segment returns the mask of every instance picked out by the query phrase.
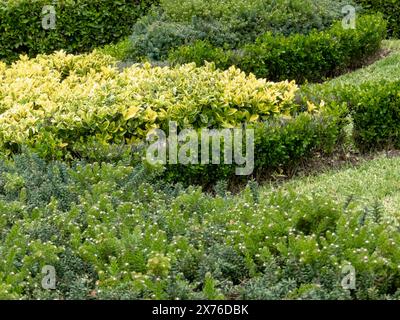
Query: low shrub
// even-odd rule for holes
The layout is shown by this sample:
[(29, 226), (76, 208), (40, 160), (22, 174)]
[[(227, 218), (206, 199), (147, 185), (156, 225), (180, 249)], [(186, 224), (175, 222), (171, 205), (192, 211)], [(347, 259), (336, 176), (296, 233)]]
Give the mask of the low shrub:
[(311, 101), (315, 104), (319, 104), (322, 100), (329, 104), (333, 102), (347, 104), (352, 120), (353, 142), (357, 149), (363, 152), (375, 151), (390, 148), (397, 148), (400, 146), (399, 141), (399, 105), (398, 93), (399, 87), (398, 66), (400, 59), (399, 53), (394, 53), (389, 56), (368, 67), (351, 74), (346, 75), (322, 84), (304, 85), (301, 89), (301, 94), (306, 101)]
[(353, 1), (307, 0), (280, 0), (276, 1), (266, 0), (227, 0), (223, 1), (213, 0), (207, 2), (195, 0), (161, 0), (160, 7), (155, 9), (152, 13), (141, 19), (135, 24), (133, 33), (131, 37), (132, 49), (129, 58), (138, 59), (145, 58), (161, 61), (166, 59), (169, 51), (183, 45), (189, 45), (197, 41), (205, 41), (216, 47), (227, 49), (237, 49), (246, 44), (254, 42), (258, 36), (268, 32), (287, 35), (295, 33), (307, 34), (314, 29), (322, 30), (330, 27), (333, 22), (343, 16), (341, 10), (344, 5), (353, 3)]
[[(48, 159), (63, 159), (84, 158), (90, 161), (118, 161), (129, 156), (133, 162), (140, 161), (144, 151), (143, 144), (147, 134), (154, 128), (159, 128), (168, 133), (170, 121), (176, 122), (178, 133), (183, 129), (193, 128), (201, 132), (202, 128), (215, 129), (237, 128), (244, 125), (255, 130), (255, 159), (254, 174), (291, 168), (317, 151), (330, 153), (340, 141), (346, 112), (341, 106), (317, 104), (299, 101), (297, 97), (299, 88), (292, 82), (275, 83), (249, 76), (233, 67), (225, 71), (217, 71), (212, 64), (197, 69), (193, 64), (173, 68), (136, 65), (121, 71), (114, 67), (115, 59), (97, 52), (89, 55), (75, 56), (60, 52), (49, 56), (39, 56), (34, 59), (24, 58), (10, 66), (0, 65), (0, 76), (3, 80), (0, 85), (0, 149), (7, 154), (19, 152), (26, 146)], [(164, 174), (165, 181), (209, 185), (235, 176), (236, 166), (227, 164), (211, 165), (189, 163), (190, 165), (167, 165)]]
[(389, 36), (396, 38), (400, 37), (400, 3), (395, 0), (356, 0), (356, 2), (360, 4), (367, 10), (374, 12), (379, 12), (383, 13), (388, 21), (388, 32)]
[[(3, 258), (0, 262), (0, 297), (18, 299), (202, 299), (228, 298), (235, 299), (398, 299), (400, 280), (400, 250), (398, 244), (400, 237), (396, 225), (376, 208), (359, 209), (350, 200), (343, 204), (322, 194), (301, 194), (285, 190), (269, 192), (252, 183), (238, 195), (225, 194), (213, 197), (194, 187), (187, 188), (169, 185), (157, 178), (157, 174), (142, 167), (131, 167), (120, 164), (86, 164), (78, 161), (70, 167), (58, 162), (46, 163), (36, 156), (24, 154), (0, 164), (0, 251)], [(55, 266), (56, 290), (44, 290), (41, 285), (44, 275), (40, 272), (45, 265)], [(343, 273), (343, 267), (351, 265), (355, 268), (356, 289), (345, 290), (340, 283), (348, 273)], [(37, 201), (45, 189), (49, 198)], [(36, 181), (36, 190), (30, 190), (31, 181)], [(56, 190), (67, 190), (67, 196)]]
[(168, 131), (170, 121), (176, 121), (179, 129), (191, 127), (198, 128), (231, 128), (245, 122), (249, 123), (270, 119), (276, 115), (291, 115), (300, 108), (295, 99), (298, 88), (294, 82), (286, 82), (275, 83), (247, 75), (233, 67), (226, 71), (215, 70), (212, 64), (198, 69), (193, 64), (172, 68), (152, 67), (148, 64), (141, 66), (136, 65), (121, 71), (114, 67), (115, 60), (98, 52), (90, 55), (74, 56), (60, 52), (49, 56), (40, 56), (30, 60), (25, 57), (8, 67), (0, 63), (0, 148), (7, 153), (17, 152), (24, 145), (34, 149), (43, 157), (60, 158), (77, 156), (82, 148), (95, 142), (101, 145), (111, 143), (134, 143), (142, 141), (150, 129), (159, 128)]
[(308, 35), (297, 34), (286, 36), (267, 33), (259, 37), (254, 44), (245, 45), (241, 50), (231, 51), (218, 48), (207, 42), (198, 42), (193, 45), (183, 46), (171, 52), (168, 60), (173, 64), (180, 64), (194, 61), (198, 65), (202, 65), (206, 61), (214, 61), (217, 67), (223, 69), (230, 65), (236, 65), (242, 70), (273, 81), (280, 81), (286, 79), (293, 79), (300, 83), (307, 81), (317, 82), (336, 75), (351, 67), (357, 66), (380, 49), (381, 42), (385, 37), (386, 23), (381, 16), (362, 16), (357, 19), (357, 29), (344, 29), (341, 22), (335, 24), (327, 31), (311, 31)]
[(390, 82), (385, 82), (378, 83), (365, 83), (358, 88), (354, 88), (349, 93), (352, 97), (350, 101), (350, 108), (354, 124), (354, 138), (357, 146), (361, 151), (380, 150), (391, 147), (400, 148), (400, 99), (399, 95), (400, 81)]
[[(332, 105), (321, 110), (317, 113), (302, 112), (292, 117), (278, 117), (264, 122), (252, 124), (246, 128), (254, 128), (254, 166), (251, 175), (256, 177), (277, 172), (282, 174), (287, 173), (298, 166), (300, 162), (311, 158), (315, 153), (330, 154), (335, 151), (337, 146), (343, 142), (344, 134), (344, 129), (347, 123), (346, 117), (348, 113), (346, 105)], [(219, 181), (227, 181), (232, 184), (244, 179), (236, 176), (236, 169), (246, 165), (239, 166), (235, 164), (226, 164), (222, 161), (220, 165), (207, 164), (171, 165), (166, 166), (163, 179), (170, 182), (181, 182), (186, 185), (197, 184), (210, 187), (215, 185)], [(221, 142), (221, 159), (224, 159), (224, 146)], [(199, 145), (199, 160), (201, 147)]]
[(31, 56), (41, 53), (49, 53), (53, 51), (62, 49), (68, 52), (79, 52), (88, 51), (98, 46), (117, 41), (131, 32), (132, 26), (136, 20), (146, 12), (150, 5), (158, 2), (151, 0), (103, 0), (93, 1), (89, 0), (61, 1), (55, 1), (53, 5), (55, 12), (55, 28), (46, 30), (42, 27), (42, 20), (50, 13), (46, 11), (42, 13), (44, 6), (52, 5), (52, 1), (42, 0), (2, 0), (0, 4), (0, 32), (2, 39), (0, 46), (0, 59), (11, 61), (17, 59), (20, 54), (27, 54)]

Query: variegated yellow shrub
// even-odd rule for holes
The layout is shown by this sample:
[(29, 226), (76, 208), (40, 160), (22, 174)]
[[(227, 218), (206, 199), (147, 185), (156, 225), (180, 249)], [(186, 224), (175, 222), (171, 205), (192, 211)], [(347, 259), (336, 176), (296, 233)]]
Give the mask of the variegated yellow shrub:
[(193, 63), (173, 68), (135, 65), (121, 71), (116, 67), (116, 63), (111, 57), (95, 52), (89, 55), (76, 56), (58, 52), (48, 56), (43, 55), (31, 60), (25, 57), (8, 67), (0, 63), (0, 147), (10, 152), (23, 145), (31, 146), (42, 154), (60, 157), (68, 155), (75, 150), (76, 146), (92, 140), (103, 142), (131, 142), (143, 139), (148, 131), (153, 128), (166, 128), (170, 120), (177, 121), (180, 128), (187, 127), (232, 127), (244, 122), (252, 122), (271, 118), (277, 114), (291, 115), (298, 107), (295, 102), (295, 96), (298, 88), (294, 82), (273, 83), (242, 72), (233, 66), (227, 71), (218, 71), (210, 64), (197, 69)]

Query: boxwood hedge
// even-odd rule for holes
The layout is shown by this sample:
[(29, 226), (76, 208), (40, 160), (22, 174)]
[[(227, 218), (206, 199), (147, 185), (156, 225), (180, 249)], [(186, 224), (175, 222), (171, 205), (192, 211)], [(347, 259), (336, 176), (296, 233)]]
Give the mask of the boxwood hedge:
[[(247, 128), (254, 128), (254, 165), (251, 177), (267, 176), (279, 172), (286, 174), (298, 166), (301, 161), (307, 161), (317, 153), (326, 155), (332, 154), (343, 141), (344, 135), (344, 130), (346, 123), (347, 109), (345, 105), (332, 105), (321, 112), (314, 114), (303, 112), (293, 117), (277, 117), (268, 121), (253, 124)], [(163, 176), (164, 181), (174, 182), (180, 182), (186, 185), (194, 184), (211, 187), (220, 181), (224, 181), (231, 185), (248, 180), (250, 176), (240, 177), (235, 174), (235, 170), (241, 166), (223, 163), (219, 165), (208, 164), (172, 165), (166, 166)], [(224, 157), (221, 144), (221, 160)]]
[(183, 46), (171, 52), (168, 60), (173, 64), (192, 62), (201, 65), (208, 61), (214, 61), (216, 66), (224, 69), (231, 65), (236, 65), (242, 70), (273, 81), (278, 81), (286, 79), (295, 80), (300, 83), (307, 81), (318, 82), (328, 77), (334, 76), (350, 67), (359, 66), (365, 58), (369, 57), (380, 49), (381, 42), (386, 36), (386, 23), (381, 15), (366, 15), (358, 18), (356, 29), (344, 29), (342, 23), (338, 22), (329, 29), (324, 31), (313, 31), (308, 34), (295, 34), (287, 36), (267, 33), (259, 37), (254, 44), (249, 44), (238, 50), (226, 50), (214, 46), (208, 42), (200, 41), (191, 45)]
[[(39, 53), (48, 53), (58, 49), (63, 49), (69, 52), (82, 52), (107, 43), (114, 42), (129, 34), (132, 26), (137, 19), (146, 12), (147, 8), (158, 0), (60, 0), (56, 1), (42, 0), (1, 0), (0, 5), (0, 32), (1, 36), (0, 49), (0, 59), (13, 60), (17, 58), (19, 54), (24, 53), (31, 55), (35, 55)], [(55, 12), (55, 28), (46, 30), (42, 27), (42, 21), (47, 13), (43, 11), (43, 7), (53, 5)]]
[(374, 12), (379, 12), (383, 13), (388, 21), (388, 35), (397, 38), (400, 36), (400, 2), (397, 0), (356, 0), (356, 2), (360, 4), (367, 10)]
[(354, 127), (354, 139), (357, 146), (362, 151), (380, 150), (390, 148), (400, 148), (400, 98), (399, 93), (400, 85), (400, 81), (383, 81), (378, 83), (373, 83), (369, 82), (362, 84), (358, 87), (353, 87), (347, 90), (346, 95), (348, 98), (349, 108), (353, 119)]

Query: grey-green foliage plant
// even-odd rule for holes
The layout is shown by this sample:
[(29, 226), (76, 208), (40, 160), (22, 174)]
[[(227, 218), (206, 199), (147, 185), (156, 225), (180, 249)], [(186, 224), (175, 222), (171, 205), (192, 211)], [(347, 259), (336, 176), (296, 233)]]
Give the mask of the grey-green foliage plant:
[(162, 0), (159, 7), (154, 10), (147, 16), (141, 19), (135, 24), (133, 33), (131, 37), (132, 49), (130, 55), (136, 58), (145, 57), (155, 60), (162, 60), (166, 58), (168, 51), (184, 44), (190, 44), (197, 40), (209, 41), (212, 45), (223, 48), (236, 49), (245, 44), (254, 42), (257, 37), (268, 31), (277, 34), (307, 33), (314, 29), (322, 30), (330, 26), (333, 21), (340, 19), (343, 15), (341, 9), (346, 4), (353, 4), (353, 1), (281, 0), (276, 1), (268, 0), (226, 0), (222, 1), (218, 0), (205, 1), (193, 0)]
[[(399, 232), (393, 224), (385, 219), (377, 220), (374, 215), (367, 215), (350, 201), (345, 206), (336, 200), (317, 193), (301, 194), (285, 189), (270, 194), (255, 184), (236, 195), (212, 196), (195, 187), (184, 188), (159, 181), (154, 174), (143, 174), (143, 168), (121, 164), (77, 162), (71, 165), (62, 164), (66, 171), (60, 174), (60, 162), (45, 163), (34, 155), (24, 154), (1, 162), (0, 179), (0, 253), (3, 258), (0, 262), (0, 298), (7, 299), (221, 299), (399, 299), (400, 271)], [(57, 277), (56, 289), (49, 291), (42, 288), (42, 268), (46, 265), (54, 265)], [(341, 286), (343, 264), (355, 267), (357, 287), (350, 292)], [(36, 181), (37, 189), (27, 193), (28, 179)], [(49, 197), (38, 201), (34, 193), (43, 193), (46, 189)], [(67, 190), (68, 196), (58, 193), (60, 189)], [(254, 196), (255, 192), (260, 194), (257, 200)], [(55, 181), (51, 187), (47, 181)]]

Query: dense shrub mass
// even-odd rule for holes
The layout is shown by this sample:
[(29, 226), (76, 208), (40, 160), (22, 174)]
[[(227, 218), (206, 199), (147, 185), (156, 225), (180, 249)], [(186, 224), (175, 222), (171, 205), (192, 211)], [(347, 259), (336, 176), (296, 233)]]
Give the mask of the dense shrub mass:
[(354, 134), (355, 142), (361, 150), (371, 150), (389, 148), (400, 148), (400, 95), (399, 97), (400, 82), (396, 82), (385, 82), (378, 84), (364, 84), (357, 89), (350, 92), (354, 97), (350, 100), (351, 106), (352, 116), (354, 124)]
[(396, 0), (356, 0), (356, 2), (360, 4), (367, 10), (374, 12), (382, 12), (385, 16), (389, 23), (388, 26), (388, 31), (389, 35), (395, 38), (400, 36), (400, 2)]
[[(358, 150), (367, 151), (400, 146), (400, 80), (398, 74), (400, 55), (389, 57), (393, 69), (389, 76), (381, 67), (372, 79), (362, 76), (371, 71), (361, 70), (359, 74), (342, 81), (299, 86), (295, 82), (317, 82), (359, 65), (378, 52), (387, 27), (381, 14), (359, 16), (355, 30), (344, 29), (340, 22), (342, 5), (355, 3), (344, 0), (180, 0), (56, 1), (57, 28), (45, 31), (40, 24), (44, 0), (0, 0), (0, 60), (0, 112), (0, 299), (400, 299), (400, 242), (396, 172), (400, 162), (378, 161), (373, 165), (347, 171), (343, 176), (328, 174), (318, 183), (288, 183), (261, 188), (255, 179), (294, 173), (301, 163), (331, 154), (340, 147), (347, 153), (348, 131), (352, 129), (352, 137)], [(145, 152), (151, 141), (145, 139), (153, 129), (162, 129), (168, 136), (171, 122), (177, 123), (177, 133), (191, 128), (203, 138), (203, 129), (223, 129), (230, 135), (234, 128), (254, 129), (254, 166), (246, 177), (239, 177), (236, 169), (245, 165), (224, 163), (224, 148), (219, 153), (222, 164), (164, 164), (150, 163)], [(52, 291), (43, 288), (45, 267), (55, 267), (56, 284)], [(355, 268), (356, 286), (349, 290), (344, 285), (350, 270), (343, 267)], [(389, 34), (396, 34), (394, 15), (384, 12), (389, 18)], [(194, 153), (201, 157), (204, 143), (196, 137)], [(130, 32), (133, 25), (133, 36), (115, 45), (103, 45), (115, 41)], [(95, 46), (103, 47), (89, 54), (73, 55), (67, 53), (88, 50)], [(49, 55), (28, 56), (60, 48), (65, 49)], [(149, 14), (136, 21), (151, 5), (159, 3)], [(369, 9), (380, 1), (359, 1)], [(248, 143), (244, 136), (239, 149), (247, 151)], [(224, 147), (230, 138), (221, 138), (219, 147)], [(349, 155), (342, 151), (338, 156), (346, 159)], [(123, 61), (129, 56), (137, 64)], [(23, 52), (28, 53), (7, 65)], [(383, 6), (384, 11), (398, 4)]]
[[(123, 299), (143, 298), (156, 299), (365, 299), (399, 298), (400, 272), (400, 235), (396, 227), (387, 221), (378, 208), (357, 209), (349, 199), (345, 204), (317, 195), (300, 195), (286, 190), (265, 195), (253, 181), (240, 195), (232, 196), (220, 185), (216, 198), (202, 193), (200, 189), (173, 187), (157, 181), (157, 173), (121, 165), (75, 163), (72, 168), (57, 162), (46, 163), (35, 156), (22, 155), (0, 164), (0, 251), (3, 258), (0, 262), (0, 298)], [(43, 290), (41, 286), (43, 275), (41, 271), (44, 265), (55, 266), (57, 278), (56, 290)], [(342, 289), (342, 267), (350, 264), (356, 269), (356, 289), (350, 291)]]
[(171, 52), (168, 59), (174, 64), (181, 63), (194, 62), (198, 65), (202, 65), (206, 61), (214, 61), (217, 67), (224, 69), (231, 65), (235, 65), (245, 72), (251, 72), (260, 77), (264, 77), (273, 81), (279, 81), (285, 79), (295, 79), (299, 84), (307, 80), (317, 82), (329, 77), (336, 75), (349, 67), (355, 67), (379, 50), (386, 33), (386, 24), (381, 16), (362, 16), (357, 19), (357, 29), (344, 29), (341, 22), (337, 23), (328, 30), (322, 31), (313, 31), (305, 35), (297, 34), (286, 36), (267, 33), (259, 37), (254, 44), (245, 45), (240, 51), (224, 50), (207, 42), (197, 42), (192, 45), (183, 46)]
[[(10, 66), (0, 65), (0, 131), (0, 147), (3, 153), (9, 154), (21, 151), (22, 147), (28, 147), (47, 159), (60, 159), (85, 158), (92, 161), (118, 159), (132, 151), (137, 162), (145, 150), (142, 144), (151, 129), (161, 128), (168, 134), (170, 121), (177, 122), (178, 131), (187, 128), (198, 129), (199, 136), (203, 128), (218, 129), (237, 128), (245, 124), (255, 132), (255, 160), (253, 173), (288, 169), (317, 152), (331, 153), (341, 141), (347, 108), (333, 103), (325, 106), (323, 100), (317, 105), (308, 102), (302, 103), (297, 97), (299, 88), (292, 81), (275, 83), (249, 76), (233, 67), (225, 71), (217, 71), (212, 64), (199, 68), (191, 64), (173, 68), (167, 67), (133, 66), (121, 72), (114, 66), (115, 62), (111, 57), (98, 53), (80, 56), (67, 55), (61, 51), (50, 56), (39, 56), (34, 59), (24, 58)], [(235, 176), (237, 165), (193, 164), (189, 165), (168, 165), (164, 174), (165, 181), (208, 185)], [(199, 160), (202, 151), (199, 146)]]
[[(276, 117), (268, 121), (253, 124), (247, 128), (254, 128), (254, 167), (253, 176), (257, 176), (279, 172), (285, 173), (295, 168), (301, 161), (309, 159), (317, 152), (327, 155), (332, 154), (343, 141), (344, 131), (346, 124), (347, 107), (343, 105), (336, 105), (332, 104), (329, 108), (325, 108), (314, 114), (306, 112), (301, 113), (293, 117)], [(168, 165), (163, 175), (165, 181), (175, 182), (179, 181), (185, 184), (199, 184), (205, 186), (212, 186), (219, 181), (226, 181), (231, 184), (249, 177), (239, 179), (235, 174), (237, 165), (197, 165)]]
[(206, 41), (214, 46), (223, 48), (236, 49), (245, 44), (254, 42), (257, 37), (269, 31), (275, 34), (307, 33), (313, 29), (324, 29), (330, 26), (332, 22), (342, 17), (341, 9), (346, 4), (352, 4), (352, 1), (310, 0), (227, 0), (222, 1), (218, 0), (205, 1), (193, 0), (161, 0), (160, 7), (156, 9), (149, 15), (139, 20), (131, 37), (132, 43), (131, 57), (137, 58), (146, 57), (155, 60), (165, 60), (170, 50), (181, 45), (190, 44), (198, 40)]
[(400, 83), (397, 81), (385, 81), (381, 82), (367, 82), (358, 86), (350, 86), (342, 90), (336, 98), (337, 101), (347, 101), (354, 125), (353, 130), (353, 135), (354, 141), (359, 150), (364, 151), (371, 151), (392, 148), (399, 148), (400, 144), (400, 102), (399, 93)]
[(98, 46), (113, 42), (129, 34), (132, 26), (137, 19), (144, 14), (149, 6), (158, 1), (152, 0), (88, 0), (58, 1), (54, 2), (56, 17), (55, 29), (45, 30), (42, 26), (42, 20), (47, 18), (48, 11), (41, 13), (45, 6), (52, 5), (52, 1), (44, 0), (1, 0), (0, 5), (0, 32), (1, 36), (0, 49), (0, 59), (15, 60), (19, 54), (25, 53), (31, 55), (35, 55), (39, 53), (48, 53), (56, 50), (63, 49), (69, 52), (80, 52), (90, 50)]
[(394, 148), (398, 148), (400, 145), (399, 109), (400, 103), (398, 94), (399, 88), (399, 77), (398, 68), (400, 60), (400, 53), (393, 53), (388, 57), (370, 66), (352, 74), (346, 75), (333, 80), (326, 83), (303, 86), (300, 93), (305, 96), (305, 99), (312, 101), (317, 104), (321, 101), (329, 102), (344, 103), (348, 106), (353, 124), (353, 139), (357, 148), (362, 151), (366, 152)]
[(250, 76), (233, 67), (226, 71), (218, 71), (211, 65), (196, 69), (193, 64), (174, 68), (153, 68), (147, 64), (142, 67), (137, 65), (128, 68), (121, 72), (111, 65), (115, 62), (111, 57), (96, 53), (82, 56), (73, 56), (60, 52), (49, 56), (40, 56), (34, 59), (24, 58), (8, 67), (0, 63), (0, 149), (10, 152), (17, 151), (23, 144), (31, 147), (45, 157), (69, 157), (77, 153), (83, 145), (96, 142), (100, 144), (110, 143), (137, 142), (144, 139), (150, 129), (159, 128), (168, 131), (168, 121), (176, 121), (180, 129), (189, 127), (200, 128), (231, 128), (243, 123), (270, 119), (276, 115), (292, 115), (301, 107), (294, 101), (298, 87), (292, 82), (273, 83)]

